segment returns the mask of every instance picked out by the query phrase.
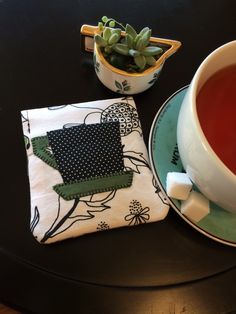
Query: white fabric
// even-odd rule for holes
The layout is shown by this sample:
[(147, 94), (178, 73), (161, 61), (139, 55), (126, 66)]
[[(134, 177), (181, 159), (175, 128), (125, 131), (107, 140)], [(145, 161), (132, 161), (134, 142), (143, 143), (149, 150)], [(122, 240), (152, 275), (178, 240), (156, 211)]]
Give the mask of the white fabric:
[[(143, 140), (141, 128), (134, 120), (127, 112), (118, 112), (113, 104), (126, 103), (131, 108), (136, 108), (133, 99), (129, 97), (60, 106), (22, 111), (22, 118), (24, 134), (30, 145), (27, 150), (28, 162), (28, 172), (30, 185), (31, 203), (31, 229), (35, 238), (42, 243), (49, 243), (101, 230), (105, 230), (123, 226), (128, 226), (157, 221), (165, 218), (169, 210), (169, 206), (156, 183), (150, 169), (147, 165), (148, 159), (147, 151)], [(75, 200), (66, 201), (53, 190), (53, 186), (63, 182), (59, 172), (34, 155), (31, 143), (31, 139), (37, 136), (45, 136), (47, 131), (58, 129), (83, 123), (103, 123), (102, 118), (108, 112), (109, 108), (113, 119), (119, 120), (126, 135), (121, 137), (123, 146), (124, 164), (126, 169), (132, 169), (134, 173), (132, 187), (100, 193), (85, 197), (81, 197), (75, 209), (68, 214), (75, 204)]]

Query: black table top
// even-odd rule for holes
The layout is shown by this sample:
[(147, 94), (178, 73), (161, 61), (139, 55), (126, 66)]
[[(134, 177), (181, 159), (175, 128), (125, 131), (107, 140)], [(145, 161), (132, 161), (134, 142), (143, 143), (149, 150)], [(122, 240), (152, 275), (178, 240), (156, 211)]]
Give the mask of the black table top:
[(82, 24), (95, 25), (103, 15), (111, 16), (124, 23), (128, 22), (138, 29), (146, 25), (151, 28), (154, 36), (182, 41), (182, 48), (166, 62), (159, 80), (150, 90), (134, 96), (147, 144), (151, 125), (157, 111), (164, 101), (178, 89), (190, 83), (192, 76), (203, 59), (218, 46), (235, 39), (236, 21), (235, 17), (236, 5), (234, 0), (218, 1), (207, 0), (203, 1), (186, 0), (150, 1), (129, 0), (109, 3), (103, 0), (91, 2), (78, 0), (36, 1), (4, 1), (0, 2), (0, 120), (1, 159), (0, 254), (0, 300), (24, 309), (24, 312), (49, 313), (229, 313), (236, 311), (235, 285), (236, 275), (236, 249), (209, 239), (192, 228), (172, 209), (163, 221), (131, 228), (123, 228), (92, 234), (50, 245), (39, 245), (29, 231), (30, 211), (30, 201), (26, 158), (21, 127), (20, 110), (24, 109), (120, 97), (108, 90), (99, 82), (94, 71), (91, 55), (81, 51), (80, 28)]

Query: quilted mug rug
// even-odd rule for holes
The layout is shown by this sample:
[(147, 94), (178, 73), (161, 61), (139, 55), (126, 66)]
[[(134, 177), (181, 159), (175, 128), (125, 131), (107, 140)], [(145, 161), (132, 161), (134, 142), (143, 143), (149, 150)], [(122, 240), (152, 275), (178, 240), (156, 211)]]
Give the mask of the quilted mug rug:
[(133, 98), (129, 97), (65, 105), (27, 110), (21, 112), (24, 137), (28, 162), (28, 172), (30, 187), (31, 211), (30, 230), (37, 241), (41, 243), (51, 243), (93, 232), (107, 230), (118, 227), (131, 226), (157, 221), (165, 218), (169, 209), (169, 205), (156, 182), (150, 168), (146, 147), (143, 140), (141, 125)]

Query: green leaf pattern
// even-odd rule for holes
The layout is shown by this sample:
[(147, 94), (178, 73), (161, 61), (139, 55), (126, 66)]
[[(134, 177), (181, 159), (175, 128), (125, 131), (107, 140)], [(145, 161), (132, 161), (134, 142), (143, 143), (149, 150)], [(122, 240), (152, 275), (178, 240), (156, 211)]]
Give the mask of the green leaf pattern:
[(160, 72), (156, 72), (155, 74), (154, 72), (153, 79), (148, 82), (148, 84), (153, 85), (157, 80), (160, 74)]
[(124, 94), (129, 91), (131, 90), (131, 86), (129, 84), (127, 80), (122, 81), (121, 83), (116, 80), (115, 81), (115, 85), (117, 89), (116, 92), (119, 93)]

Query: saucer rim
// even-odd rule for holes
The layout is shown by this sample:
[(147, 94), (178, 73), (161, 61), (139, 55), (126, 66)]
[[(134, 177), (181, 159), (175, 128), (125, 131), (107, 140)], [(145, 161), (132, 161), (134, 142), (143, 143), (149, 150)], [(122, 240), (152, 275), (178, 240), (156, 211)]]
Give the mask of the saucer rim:
[(177, 206), (168, 195), (167, 196), (166, 190), (163, 186), (158, 174), (157, 170), (155, 166), (153, 155), (153, 148), (152, 150), (154, 133), (155, 132), (157, 121), (158, 123), (158, 118), (162, 112), (169, 102), (181, 92), (189, 87), (189, 84), (188, 84), (179, 89), (172, 94), (166, 99), (157, 112), (153, 120), (150, 130), (148, 143), (148, 147), (150, 163), (154, 176), (162, 192), (166, 198), (169, 203), (169, 204), (182, 219), (186, 221), (189, 225), (202, 234), (211, 239), (219, 243), (227, 245), (232, 247), (236, 247), (236, 242), (224, 239), (221, 238), (212, 234), (193, 223), (193, 222), (182, 214)]

